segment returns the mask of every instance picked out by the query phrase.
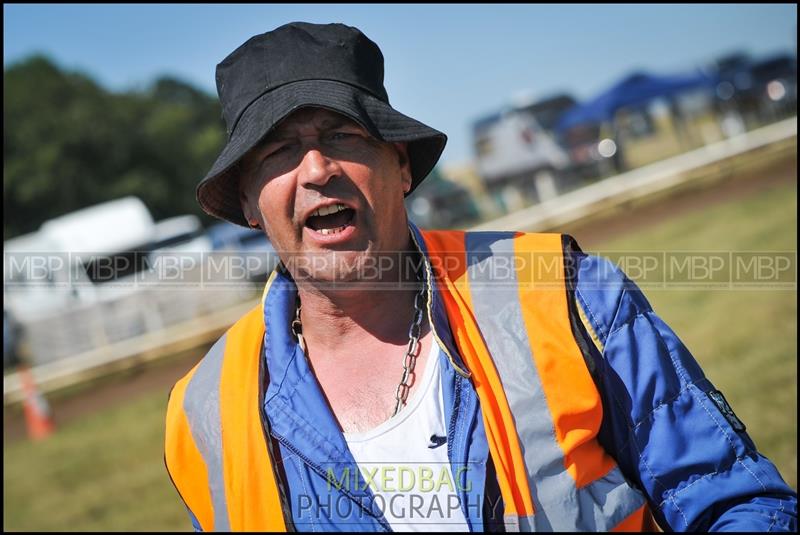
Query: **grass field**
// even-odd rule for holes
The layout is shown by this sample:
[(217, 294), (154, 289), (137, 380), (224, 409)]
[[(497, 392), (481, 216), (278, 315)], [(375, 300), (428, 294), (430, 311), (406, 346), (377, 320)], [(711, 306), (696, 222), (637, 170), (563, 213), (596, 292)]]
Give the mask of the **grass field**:
[[(4, 444), (4, 530), (192, 530), (187, 515), (166, 474), (163, 462), (163, 423), (167, 391), (147, 392), (122, 405), (108, 407), (60, 428), (52, 438), (36, 444), (23, 440)], [(656, 311), (676, 331), (703, 366), (707, 376), (725, 395), (739, 417), (744, 421), (761, 451), (775, 462), (788, 482), (796, 488), (797, 363), (796, 290), (754, 289), (655, 289), (645, 291)], [(721, 203), (593, 247), (596, 251), (796, 251), (796, 182), (767, 189), (744, 200)]]

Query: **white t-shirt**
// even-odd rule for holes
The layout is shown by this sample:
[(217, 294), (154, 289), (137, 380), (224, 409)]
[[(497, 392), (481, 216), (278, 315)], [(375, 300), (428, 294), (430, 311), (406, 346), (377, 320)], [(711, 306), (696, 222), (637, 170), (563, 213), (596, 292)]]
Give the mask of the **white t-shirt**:
[(365, 481), (369, 484), (378, 505), (394, 531), (469, 531), (460, 503), (458, 486), (453, 477), (447, 453), (446, 432), (440, 373), (438, 344), (434, 340), (424, 372), (420, 385), (406, 405), (399, 413), (372, 430), (362, 433), (344, 433), (345, 438)]

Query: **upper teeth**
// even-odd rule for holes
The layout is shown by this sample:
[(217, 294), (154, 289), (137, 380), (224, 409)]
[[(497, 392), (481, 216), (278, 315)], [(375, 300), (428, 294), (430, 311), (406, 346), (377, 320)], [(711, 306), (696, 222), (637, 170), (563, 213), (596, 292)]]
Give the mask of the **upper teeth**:
[(341, 204), (337, 204), (319, 208), (312, 213), (311, 216), (323, 216), (332, 214), (346, 209), (347, 207)]

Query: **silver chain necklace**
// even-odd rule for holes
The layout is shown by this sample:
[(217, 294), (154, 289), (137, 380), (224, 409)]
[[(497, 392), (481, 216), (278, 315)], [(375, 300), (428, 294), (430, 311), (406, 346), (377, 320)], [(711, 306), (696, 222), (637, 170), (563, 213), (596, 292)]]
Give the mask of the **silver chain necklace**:
[[(419, 292), (415, 295), (414, 304), (415, 312), (409, 330), (409, 342), (403, 358), (403, 371), (401, 380), (396, 389), (395, 395), (396, 403), (393, 416), (397, 414), (406, 403), (410, 389), (409, 380), (410, 376), (414, 374), (414, 370), (421, 347), (420, 341), (421, 325), (425, 315), (425, 286), (424, 281)], [(301, 304), (298, 297), (295, 317), (290, 326), (307, 357), (308, 351), (302, 333), (302, 325), (300, 317), (301, 311)]]
[(423, 303), (425, 299), (425, 286), (423, 282), (421, 289), (416, 295), (414, 301), (415, 312), (409, 330), (409, 343), (403, 359), (403, 374), (395, 393), (396, 404), (393, 416), (397, 414), (406, 403), (410, 387), (408, 383), (409, 376), (412, 374), (421, 348), (419, 341), (421, 330), (421, 324), (424, 317)]

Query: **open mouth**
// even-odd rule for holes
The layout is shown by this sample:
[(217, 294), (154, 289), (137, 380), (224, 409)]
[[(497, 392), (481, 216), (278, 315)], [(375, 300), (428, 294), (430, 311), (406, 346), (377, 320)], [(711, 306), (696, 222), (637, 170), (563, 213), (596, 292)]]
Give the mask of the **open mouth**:
[(341, 232), (351, 225), (355, 216), (355, 210), (338, 203), (333, 205), (320, 208), (311, 214), (306, 221), (305, 226), (318, 233), (324, 235), (336, 234)]

